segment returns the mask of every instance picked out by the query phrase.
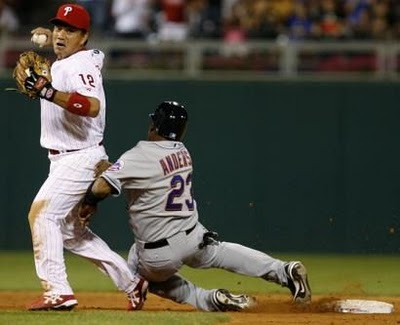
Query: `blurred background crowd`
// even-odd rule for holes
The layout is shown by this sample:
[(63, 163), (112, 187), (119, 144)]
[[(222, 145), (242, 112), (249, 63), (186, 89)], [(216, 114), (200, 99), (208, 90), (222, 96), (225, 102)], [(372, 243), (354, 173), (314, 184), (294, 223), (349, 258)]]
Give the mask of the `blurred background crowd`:
[[(314, 72), (370, 72), (374, 75), (393, 74), (400, 65), (400, 51), (385, 48), (395, 46), (400, 38), (400, 0), (69, 0), (65, 1), (55, 0), (0, 0), (0, 31), (11, 36), (0, 50), (0, 67), (12, 68), (23, 47), (15, 47), (13, 40), (28, 40), (31, 29), (40, 26), (53, 28), (48, 22), (55, 14), (60, 5), (66, 3), (77, 3), (87, 8), (92, 18), (91, 39), (98, 41), (113, 41), (107, 53), (109, 69), (156, 69), (184, 71), (191, 74), (208, 71), (260, 71), (290, 75)], [(185, 46), (185, 40), (209, 40), (222, 42), (207, 42), (194, 47), (195, 52), (174, 47), (175, 42)], [(316, 47), (291, 52), (290, 48), (281, 45), (294, 44), (309, 40), (318, 41)], [(326, 51), (333, 41), (341, 41), (341, 45)], [(165, 49), (151, 45), (169, 41)], [(127, 40), (147, 41), (135, 45)], [(101, 44), (102, 50), (107, 51), (107, 47)]]
[[(400, 38), (400, 0), (395, 0), (81, 0), (69, 1), (85, 6), (92, 14), (92, 33), (104, 36), (180, 42), (189, 39), (220, 39), (230, 42), (238, 42), (246, 40), (273, 39), (284, 36), (294, 40), (391, 40)], [(38, 1), (26, 0), (0, 0), (0, 28), (2, 32), (24, 35), (33, 27), (48, 25), (48, 19), (54, 15), (58, 6), (67, 1), (45, 0)]]

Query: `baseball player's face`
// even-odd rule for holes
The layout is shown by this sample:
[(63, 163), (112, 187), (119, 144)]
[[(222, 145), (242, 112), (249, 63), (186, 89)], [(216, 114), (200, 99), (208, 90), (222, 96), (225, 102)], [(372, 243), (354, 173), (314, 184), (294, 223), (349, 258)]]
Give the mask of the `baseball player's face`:
[(53, 30), (53, 48), (58, 60), (63, 59), (71, 55), (84, 48), (86, 42), (88, 37), (88, 33), (72, 27), (68, 26), (60, 25), (56, 25)]

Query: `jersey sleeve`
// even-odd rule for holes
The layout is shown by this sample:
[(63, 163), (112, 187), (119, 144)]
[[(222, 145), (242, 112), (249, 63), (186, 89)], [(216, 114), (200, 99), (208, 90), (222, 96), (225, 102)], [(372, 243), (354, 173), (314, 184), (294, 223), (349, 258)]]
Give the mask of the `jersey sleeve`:
[(103, 81), (102, 79), (101, 70), (103, 65), (104, 55), (102, 51), (96, 50), (90, 50), (84, 55), (78, 57), (77, 60), (81, 60), (85, 63), (80, 62), (80, 64), (75, 64), (71, 72), (70, 79), (70, 83), (74, 89), (73, 91), (85, 96), (90, 97), (98, 98), (100, 101)]
[(100, 176), (100, 177), (104, 179), (114, 190), (112, 194), (114, 196), (119, 196), (121, 193), (121, 183), (118, 178), (112, 177), (106, 173)]
[(159, 169), (157, 165), (153, 164), (151, 159), (149, 160), (145, 153), (139, 148), (135, 147), (125, 153), (111, 166), (102, 174), (102, 177), (114, 188), (116, 192), (121, 193), (121, 188), (130, 189), (139, 189), (148, 187), (150, 182)]

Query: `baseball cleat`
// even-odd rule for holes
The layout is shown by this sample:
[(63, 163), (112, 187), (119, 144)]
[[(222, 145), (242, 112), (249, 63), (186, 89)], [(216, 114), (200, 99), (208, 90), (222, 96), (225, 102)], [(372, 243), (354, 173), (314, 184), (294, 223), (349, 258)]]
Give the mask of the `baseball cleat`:
[(290, 290), (293, 296), (293, 302), (301, 304), (309, 304), (311, 301), (311, 290), (308, 282), (307, 271), (304, 265), (298, 261), (294, 261), (296, 262), (291, 262), (285, 265), (285, 270), (287, 277), (288, 282), (287, 286)]
[(140, 278), (134, 290), (129, 294), (128, 295), (129, 304), (128, 305), (128, 311), (141, 310), (143, 306), (146, 299), (148, 285), (147, 281), (141, 278)]
[(28, 310), (32, 311), (55, 310), (72, 310), (78, 303), (74, 295), (44, 294), (43, 296), (26, 307)]
[(254, 304), (254, 299), (244, 294), (240, 295), (236, 295), (231, 293), (227, 290), (223, 289), (219, 289), (213, 292), (212, 299), (213, 303), (218, 311), (224, 311), (222, 312), (231, 311), (240, 311), (249, 308)]

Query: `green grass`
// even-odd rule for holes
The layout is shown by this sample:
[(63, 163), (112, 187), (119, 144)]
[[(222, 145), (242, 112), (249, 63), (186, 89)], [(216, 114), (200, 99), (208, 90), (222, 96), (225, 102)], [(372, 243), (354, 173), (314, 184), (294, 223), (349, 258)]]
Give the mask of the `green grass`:
[[(315, 294), (332, 294), (337, 293), (400, 296), (400, 259), (398, 255), (379, 256), (375, 255), (328, 255), (306, 254), (271, 254), (275, 257), (285, 260), (301, 259), (308, 268), (310, 283)], [(194, 270), (184, 266), (182, 274), (195, 283), (206, 288), (227, 288), (233, 291), (241, 291), (251, 293), (274, 293), (287, 292), (286, 288), (254, 278), (238, 275), (222, 270)], [(41, 290), (39, 282), (36, 277), (33, 259), (31, 252), (0, 252), (0, 290), (22, 291), (27, 290)], [(78, 257), (66, 253), (66, 261), (68, 270), (69, 280), (75, 291), (117, 291), (110, 279), (97, 270), (92, 264)]]
[(180, 325), (207, 325), (225, 322), (229, 320), (229, 316), (219, 313), (196, 312), (196, 314), (192, 313), (156, 312), (148, 312), (142, 311), (138, 313), (129, 313), (125, 311), (82, 311), (78, 312), (74, 311), (70, 312), (36, 312), (0, 311), (0, 324), (24, 325), (28, 324), (33, 325), (37, 324), (44, 325), (56, 324), (60, 325), (64, 324), (73, 325), (77, 324), (94, 325), (134, 324), (137, 325), (169, 324)]
[[(393, 296), (400, 296), (400, 256), (354, 255), (283, 254), (282, 254), (272, 254), (272, 256), (285, 260), (302, 260), (307, 267), (311, 286), (314, 294), (325, 295), (344, 294), (348, 295)], [(124, 311), (89, 311), (83, 310), (63, 313), (53, 312), (39, 312), (31, 313), (24, 311), (12, 311), (0, 310), (0, 324), (56, 324), (61, 325), (88, 324), (129, 324), (133, 322), (137, 325), (178, 324), (219, 324), (230, 321), (229, 315), (219, 313), (189, 312), (152, 312), (128, 313)], [(288, 290), (277, 285), (262, 280), (239, 275), (220, 270), (195, 270), (188, 268), (182, 268), (182, 274), (198, 285), (207, 288), (219, 288), (223, 287), (237, 292), (256, 293), (283, 293), (288, 294)], [(42, 291), (36, 276), (31, 252), (0, 252), (0, 291)], [(90, 263), (72, 255), (66, 253), (66, 261), (70, 283), (76, 292), (90, 291), (95, 292), (103, 291), (112, 292), (117, 291), (111, 281)]]

